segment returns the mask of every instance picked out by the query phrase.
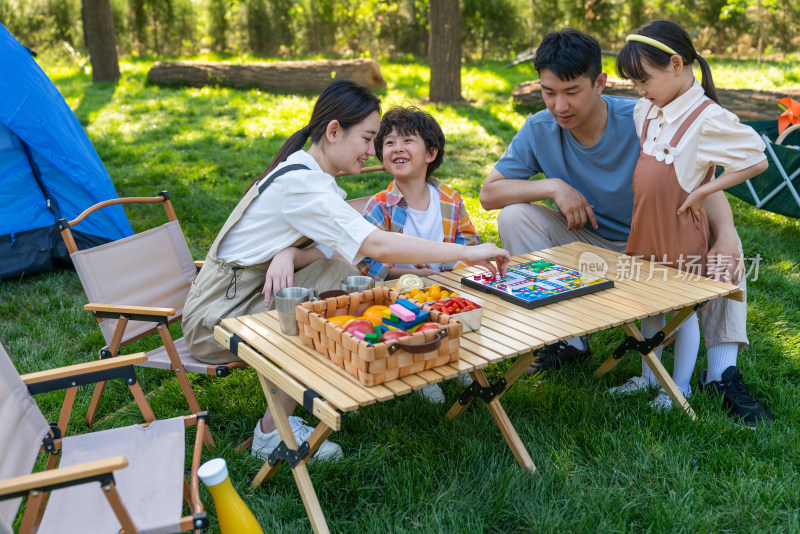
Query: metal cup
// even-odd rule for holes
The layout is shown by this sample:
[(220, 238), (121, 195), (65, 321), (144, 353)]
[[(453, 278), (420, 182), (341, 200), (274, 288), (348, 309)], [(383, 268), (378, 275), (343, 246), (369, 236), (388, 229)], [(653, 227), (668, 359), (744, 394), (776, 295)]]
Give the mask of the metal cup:
[(349, 293), (364, 291), (374, 287), (374, 279), (367, 276), (350, 276), (343, 278), (340, 282), (340, 289)]
[(278, 291), (275, 295), (275, 303), (279, 318), (281, 332), (287, 335), (299, 335), (299, 330), (295, 310), (296, 306), (304, 302), (311, 300), (317, 300), (317, 290), (313, 288), (308, 289), (301, 287), (290, 287)]

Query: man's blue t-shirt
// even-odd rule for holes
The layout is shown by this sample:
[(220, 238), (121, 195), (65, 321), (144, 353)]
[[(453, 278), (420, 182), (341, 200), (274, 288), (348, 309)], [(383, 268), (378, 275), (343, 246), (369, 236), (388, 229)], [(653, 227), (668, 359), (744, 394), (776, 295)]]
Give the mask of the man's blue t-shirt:
[[(581, 146), (570, 132), (561, 128), (548, 110), (543, 110), (528, 118), (494, 168), (508, 179), (527, 179), (541, 172), (548, 178), (559, 178), (582, 193), (588, 202), (593, 206), (598, 225), (596, 232), (604, 238), (615, 241), (627, 241), (630, 230), (633, 202), (632, 177), (639, 155), (639, 140), (635, 130), (633, 115), (636, 99), (624, 97), (602, 95), (608, 105), (608, 117), (606, 129), (600, 141), (591, 147)], [(588, 223), (587, 228), (594, 230)]]

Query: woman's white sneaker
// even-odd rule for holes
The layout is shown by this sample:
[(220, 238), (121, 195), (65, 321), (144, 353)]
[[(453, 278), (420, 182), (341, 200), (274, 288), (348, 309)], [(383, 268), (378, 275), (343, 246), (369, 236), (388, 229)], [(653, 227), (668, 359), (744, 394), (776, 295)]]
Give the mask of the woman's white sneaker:
[(653, 384), (647, 379), (641, 376), (634, 376), (629, 379), (623, 385), (611, 388), (607, 391), (613, 395), (631, 395), (640, 391), (648, 389)]
[(659, 412), (666, 412), (670, 410), (673, 406), (673, 402), (664, 389), (663, 388), (659, 390), (658, 396), (654, 400), (650, 401), (649, 406), (653, 409)]
[(441, 404), (445, 402), (446, 398), (441, 388), (438, 384), (431, 384), (419, 390), (420, 394), (428, 401), (432, 403)]
[[(277, 430), (267, 433), (261, 431), (260, 420), (254, 430), (254, 437), (251, 450), (251, 454), (266, 460), (269, 456), (282, 440)], [(313, 430), (302, 418), (295, 416), (288, 416), (289, 423), (299, 447), (309, 437)], [(323, 443), (312, 458), (320, 461), (329, 459), (336, 460), (340, 459), (344, 456), (341, 447), (337, 444), (327, 440)]]

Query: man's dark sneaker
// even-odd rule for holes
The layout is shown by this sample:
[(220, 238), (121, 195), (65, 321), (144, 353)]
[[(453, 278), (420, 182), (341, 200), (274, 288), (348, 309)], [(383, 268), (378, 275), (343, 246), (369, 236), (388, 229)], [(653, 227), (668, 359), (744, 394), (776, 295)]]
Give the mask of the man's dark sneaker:
[(707, 370), (701, 370), (699, 378), (699, 389), (713, 391), (723, 396), (723, 405), (732, 416), (740, 418), (742, 424), (754, 429), (758, 423), (769, 424), (772, 420), (772, 416), (763, 406), (759, 404), (749, 392), (737, 367), (731, 365), (722, 374), (722, 381), (713, 381), (706, 383)]
[(591, 353), (586, 339), (582, 338), (587, 348), (583, 350), (579, 350), (565, 341), (561, 341), (544, 347), (537, 352), (537, 357), (525, 372), (529, 376), (561, 367), (576, 360), (588, 357)]

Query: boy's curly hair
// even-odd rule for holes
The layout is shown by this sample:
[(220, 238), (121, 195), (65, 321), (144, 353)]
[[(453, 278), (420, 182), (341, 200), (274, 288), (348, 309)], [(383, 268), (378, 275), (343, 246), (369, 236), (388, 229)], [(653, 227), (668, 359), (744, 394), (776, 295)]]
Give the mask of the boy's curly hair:
[(417, 135), (424, 140), (427, 152), (436, 147), (437, 154), (434, 160), (428, 164), (426, 172), (426, 179), (431, 177), (432, 173), (442, 164), (444, 153), (445, 137), (439, 123), (429, 114), (414, 106), (408, 107), (395, 106), (388, 110), (382, 117), (378, 133), (374, 140), (376, 156), (383, 164), (382, 149), (385, 137), (394, 129), (401, 135)]

